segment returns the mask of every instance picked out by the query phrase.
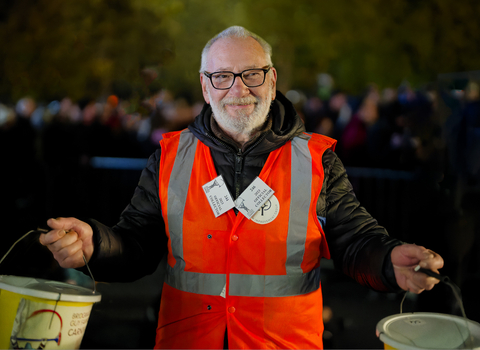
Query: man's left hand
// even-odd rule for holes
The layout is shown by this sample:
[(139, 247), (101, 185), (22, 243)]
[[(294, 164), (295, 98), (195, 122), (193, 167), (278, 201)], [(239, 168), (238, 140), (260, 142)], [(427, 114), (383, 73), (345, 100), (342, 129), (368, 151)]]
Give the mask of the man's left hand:
[(422, 268), (428, 269), (439, 274), (438, 269), (442, 268), (444, 264), (443, 258), (438, 254), (421, 246), (418, 246), (414, 244), (403, 244), (395, 247), (391, 253), (391, 258), (397, 283), (403, 290), (418, 294), (426, 290), (430, 290), (440, 281), (434, 277), (430, 277), (423, 273), (415, 271), (415, 267), (419, 265)]

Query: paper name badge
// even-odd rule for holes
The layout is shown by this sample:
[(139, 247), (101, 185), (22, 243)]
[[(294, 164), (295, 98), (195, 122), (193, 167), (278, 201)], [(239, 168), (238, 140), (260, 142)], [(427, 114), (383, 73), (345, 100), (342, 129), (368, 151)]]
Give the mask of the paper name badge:
[(224, 181), (222, 175), (218, 176), (218, 177), (202, 186), (215, 217), (217, 217), (231, 209), (235, 207), (234, 199), (232, 198)]
[(235, 206), (243, 215), (249, 219), (267, 202), (269, 198), (273, 195), (274, 191), (257, 176), (255, 179), (235, 201)]

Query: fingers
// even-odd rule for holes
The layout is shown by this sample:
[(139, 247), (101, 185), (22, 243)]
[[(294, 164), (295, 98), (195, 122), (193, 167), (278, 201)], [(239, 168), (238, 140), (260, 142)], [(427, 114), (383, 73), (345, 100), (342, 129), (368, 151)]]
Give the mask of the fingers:
[(68, 230), (60, 229), (53, 229), (55, 230), (51, 230), (47, 233), (41, 234), (39, 239), (41, 244), (47, 246), (56, 242), (61, 239), (66, 235), (67, 231)]
[(432, 270), (433, 271), (438, 273), (438, 269), (442, 268), (444, 264), (443, 258), (438, 254), (434, 252), (431, 250), (426, 250), (422, 253), (424, 258), (420, 260), (418, 264), (420, 267)]
[(439, 280), (414, 269), (418, 266), (439, 273), (438, 269), (442, 268), (444, 263), (443, 258), (438, 254), (431, 250), (412, 244), (405, 244), (396, 247), (392, 250), (391, 257), (394, 268), (395, 275), (398, 285), (403, 289), (418, 294), (425, 290), (431, 290), (439, 281)]
[(74, 268), (78, 267), (83, 266), (83, 253), (82, 249), (83, 243), (78, 237), (77, 233), (73, 231), (68, 231), (62, 239), (55, 242), (47, 246), (61, 267), (68, 268)]
[(61, 267), (68, 268), (77, 268), (85, 265), (83, 259), (84, 255), (88, 262), (93, 253), (92, 228), (86, 223), (75, 218), (58, 218), (56, 219), (49, 219), (46, 224), (52, 229), (45, 234), (41, 234), (39, 240), (42, 245), (47, 246)]
[(73, 230), (77, 232), (78, 234), (82, 235), (84, 229), (84, 225), (89, 225), (75, 218), (52, 218), (47, 221), (47, 224), (50, 228), (60, 230), (67, 230), (65, 231)]
[(444, 262), (441, 256), (433, 251), (417, 245), (413, 244), (404, 244), (395, 247), (392, 251), (391, 255), (392, 263), (397, 266), (414, 268), (415, 266), (420, 265), (421, 267), (431, 269), (435, 271), (442, 267), (443, 267)]
[(413, 293), (418, 294), (426, 290), (431, 290), (435, 285), (439, 283), (439, 280), (433, 277), (431, 277), (423, 273), (419, 272), (412, 272), (410, 278), (407, 278), (406, 282), (408, 290)]
[[(52, 233), (53, 234), (49, 237), (59, 237), (61, 238), (50, 241), (47, 245), (48, 247), (51, 251), (58, 251), (68, 247), (78, 241), (78, 235), (75, 231), (55, 230), (56, 231), (51, 231)], [(57, 236), (54, 236), (56, 232)], [(44, 239), (48, 241), (48, 238)]]
[(48, 220), (47, 221), (47, 225), (53, 229), (71, 229), (72, 223), (73, 225), (71, 218), (52, 218)]
[(74, 229), (76, 219), (72, 218), (63, 218), (53, 219), (54, 218), (47, 220), (47, 225), (52, 229), (46, 234), (40, 234), (40, 243), (44, 245), (48, 245), (53, 243), (57, 241), (63, 237), (67, 231), (74, 230), (77, 232), (79, 231)]
[(83, 258), (83, 242), (79, 239), (78, 235), (75, 231), (57, 230), (52, 230), (47, 234), (41, 235), (44, 236), (42, 244), (46, 245), (48, 249), (52, 252), (53, 256), (62, 268), (76, 268), (84, 265)]

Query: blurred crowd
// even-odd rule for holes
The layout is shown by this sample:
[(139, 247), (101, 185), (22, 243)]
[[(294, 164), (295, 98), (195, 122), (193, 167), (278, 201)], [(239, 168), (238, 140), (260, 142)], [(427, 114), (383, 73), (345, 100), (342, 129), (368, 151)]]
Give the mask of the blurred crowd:
[(340, 91), (333, 91), (325, 101), (318, 96), (308, 97), (302, 107), (302, 109), (307, 130), (317, 132), (331, 137), (339, 141), (336, 151), (346, 166), (382, 168), (402, 170), (413, 170), (417, 167), (427, 165), (433, 169), (440, 170), (444, 146), (442, 131), (442, 117), (438, 107), (438, 93), (433, 87), (415, 91), (406, 83), (396, 89), (392, 88), (379, 89), (373, 84), (367, 87), (361, 96), (352, 96)]
[(127, 100), (120, 100), (116, 95), (110, 95), (102, 101), (89, 100), (73, 101), (68, 97), (45, 104), (28, 97), (21, 98), (14, 107), (0, 104), (0, 130), (3, 143), (19, 155), (24, 152), (16, 152), (12, 145), (20, 144), (31, 149), (29, 155), (50, 165), (65, 161), (85, 163), (92, 156), (127, 157), (147, 157), (157, 145), (165, 131), (181, 129), (193, 120), (199, 105), (191, 105), (183, 98), (175, 98), (167, 91), (160, 91), (137, 105)]
[[(181, 97), (177, 97), (162, 89), (138, 104), (110, 95), (102, 101), (89, 100), (73, 101), (67, 97), (61, 100), (44, 103), (25, 97), (19, 100), (14, 107), (0, 104), (0, 131), (2, 146), (1, 157), (9, 164), (20, 159), (43, 162), (50, 166), (55, 166), (66, 162), (84, 164), (93, 156), (128, 157), (146, 158), (157, 146), (164, 132), (181, 129), (190, 123), (201, 109), (203, 102), (193, 102)], [(338, 140), (337, 151), (346, 166), (374, 167), (394, 169), (413, 170), (417, 165), (427, 163), (434, 168), (443, 169), (445, 146), (445, 127), (448, 116), (439, 109), (441, 97), (435, 87), (415, 91), (405, 82), (399, 87), (380, 90), (374, 85), (369, 85), (361, 96), (354, 96), (340, 90), (321, 91), (310, 96), (298, 91), (290, 91), (286, 94), (294, 103), (305, 122), (307, 131), (322, 133)], [(478, 85), (472, 84), (463, 94), (451, 95), (465, 106), (478, 99)]]

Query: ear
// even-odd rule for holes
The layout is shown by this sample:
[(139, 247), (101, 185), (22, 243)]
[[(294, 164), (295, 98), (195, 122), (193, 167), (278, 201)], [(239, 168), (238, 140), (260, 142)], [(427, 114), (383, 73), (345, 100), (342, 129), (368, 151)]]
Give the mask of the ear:
[(273, 90), (272, 97), (272, 102), (276, 97), (276, 89), (277, 73), (275, 68), (273, 66), (270, 71), (272, 72), (271, 77), (271, 85)]
[(204, 99), (207, 104), (210, 104), (210, 102), (208, 94), (206, 89), (207, 89), (206, 85), (209, 83), (208, 80), (208, 78), (202, 73), (200, 73), (200, 80), (202, 87), (202, 92)]

